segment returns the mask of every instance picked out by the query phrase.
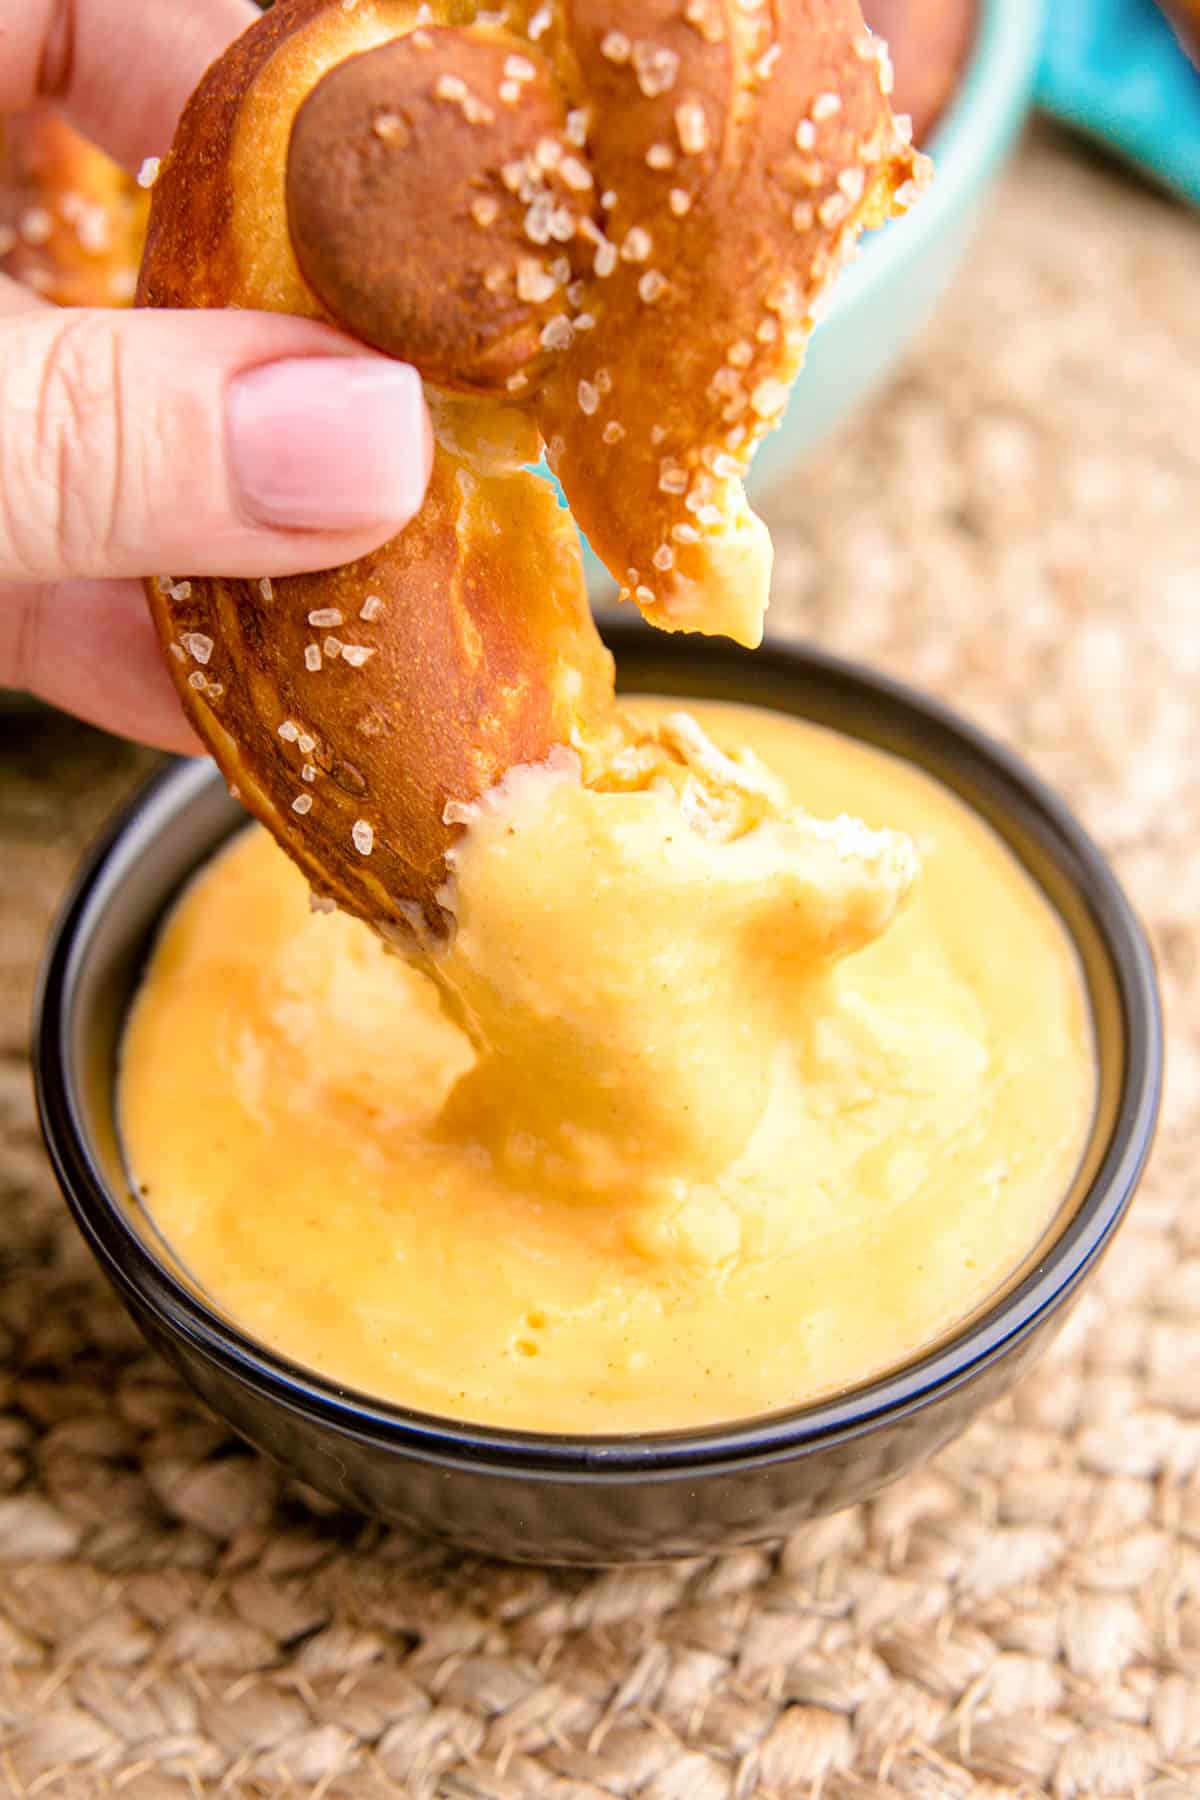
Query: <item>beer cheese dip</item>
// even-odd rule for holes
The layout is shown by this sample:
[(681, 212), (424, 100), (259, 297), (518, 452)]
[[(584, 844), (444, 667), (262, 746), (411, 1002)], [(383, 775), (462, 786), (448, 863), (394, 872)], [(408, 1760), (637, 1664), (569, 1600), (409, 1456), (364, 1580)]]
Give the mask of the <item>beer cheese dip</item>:
[[(641, 701), (629, 708), (706, 775), (594, 792), (566, 751), (465, 808), (446, 898), (458, 922), (453, 945), (418, 967), (392, 954), (358, 921), (312, 912), (303, 878), (260, 828), (247, 828), (195, 878), (166, 922), (129, 1021), (122, 1055), (121, 1116), (127, 1161), (150, 1214), (183, 1267), (223, 1312), (266, 1345), (342, 1384), (434, 1415), (553, 1432), (626, 1434), (742, 1419), (823, 1397), (913, 1360), (1000, 1289), (1060, 1219), (1093, 1119), (1095, 1065), (1084, 982), (1062, 920), (994, 832), (936, 780), (875, 748), (782, 714), (729, 704)], [(755, 822), (759, 789), (773, 805)]]

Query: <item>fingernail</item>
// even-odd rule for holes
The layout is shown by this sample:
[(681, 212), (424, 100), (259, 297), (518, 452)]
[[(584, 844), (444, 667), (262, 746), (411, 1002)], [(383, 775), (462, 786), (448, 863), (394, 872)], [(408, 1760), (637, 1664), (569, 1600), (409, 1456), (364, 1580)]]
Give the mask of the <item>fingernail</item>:
[(243, 508), (257, 522), (273, 528), (343, 531), (406, 523), (420, 508), (428, 478), (431, 448), (420, 379), (413, 367), (379, 358), (319, 357), (278, 361), (244, 373), (231, 383), (227, 412), (230, 466)]

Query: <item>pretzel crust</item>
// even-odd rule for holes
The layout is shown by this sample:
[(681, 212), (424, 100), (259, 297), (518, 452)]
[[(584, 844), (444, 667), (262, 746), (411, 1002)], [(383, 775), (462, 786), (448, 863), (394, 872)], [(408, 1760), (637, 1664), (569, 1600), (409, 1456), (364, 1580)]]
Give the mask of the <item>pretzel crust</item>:
[(133, 299), (150, 199), (119, 166), (53, 114), (43, 110), (0, 122), (0, 270), (56, 304), (73, 307), (126, 305)]
[[(261, 307), (333, 323), (414, 362), (425, 378), (437, 438), (429, 495), (418, 519), (382, 550), (344, 569), (268, 582), (162, 577), (148, 586), (152, 609), (188, 712), (233, 787), (303, 868), (315, 891), (402, 941), (445, 934), (446, 806), (471, 802), (519, 765), (569, 743), (598, 778), (623, 735), (608, 658), (590, 621), (576, 531), (547, 484), (526, 472), (543, 444), (592, 543), (654, 623), (758, 639), (769, 574), (769, 541), (746, 505), (740, 477), (760, 437), (777, 418), (821, 297), (860, 230), (912, 196), (917, 165), (889, 113), (887, 52), (863, 28), (856, 0), (780, 0), (752, 17), (739, 0), (518, 0), (480, 21), (466, 0), (447, 0), (437, 25), (406, 0), (281, 0), (211, 70), (187, 109), (155, 189), (139, 304)], [(442, 193), (438, 227), (406, 234), (404, 204)]]

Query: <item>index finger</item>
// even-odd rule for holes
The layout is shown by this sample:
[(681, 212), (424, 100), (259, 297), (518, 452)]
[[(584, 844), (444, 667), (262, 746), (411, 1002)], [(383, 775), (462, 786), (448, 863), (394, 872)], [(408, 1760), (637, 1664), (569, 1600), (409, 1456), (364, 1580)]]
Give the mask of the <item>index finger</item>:
[(60, 105), (82, 131), (134, 171), (146, 157), (161, 155), (170, 145), (183, 106), (209, 65), (259, 14), (250, 0), (83, 0), (0, 0), (0, 115), (22, 111), (40, 99)]

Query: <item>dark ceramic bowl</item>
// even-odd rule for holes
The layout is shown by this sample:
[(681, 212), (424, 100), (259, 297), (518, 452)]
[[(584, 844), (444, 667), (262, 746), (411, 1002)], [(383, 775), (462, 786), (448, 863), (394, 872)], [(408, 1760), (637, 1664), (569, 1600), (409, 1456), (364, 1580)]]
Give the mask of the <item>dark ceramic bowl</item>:
[(820, 721), (895, 752), (937, 775), (992, 823), (1063, 915), (1086, 973), (1098, 1047), (1100, 1093), (1090, 1147), (1056, 1224), (1002, 1294), (917, 1362), (817, 1405), (682, 1433), (592, 1439), (497, 1430), (419, 1414), (343, 1389), (250, 1339), (188, 1280), (144, 1213), (124, 1170), (113, 1110), (121, 1027), (159, 923), (185, 880), (245, 818), (207, 762), (182, 762), (166, 769), (134, 800), (87, 862), (56, 926), (43, 968), (34, 1050), (43, 1130), (60, 1182), (94, 1254), (148, 1338), (234, 1429), (335, 1500), (505, 1559), (599, 1563), (703, 1553), (783, 1533), (812, 1517), (866, 1498), (940, 1448), (1019, 1378), (1051, 1340), (1123, 1217), (1144, 1166), (1158, 1109), (1161, 1063), (1160, 1008), (1151, 956), (1141, 929), (1101, 855), (1064, 808), (1017, 760), (939, 706), (885, 679), (813, 653), (771, 646), (752, 654), (704, 640), (667, 640), (634, 627), (610, 632), (626, 690), (747, 700)]

